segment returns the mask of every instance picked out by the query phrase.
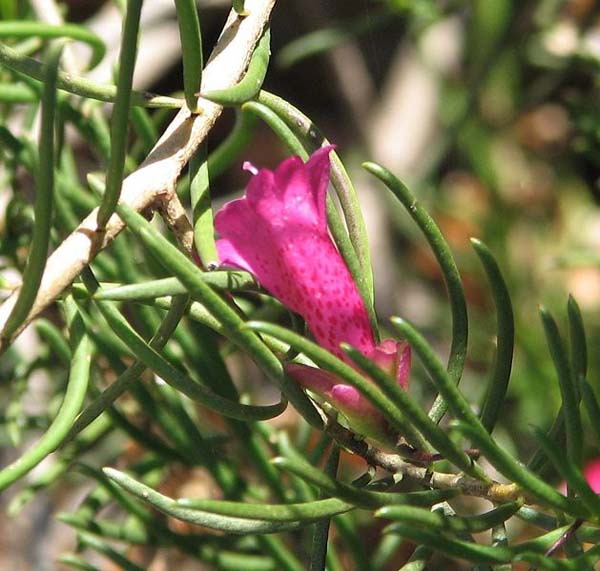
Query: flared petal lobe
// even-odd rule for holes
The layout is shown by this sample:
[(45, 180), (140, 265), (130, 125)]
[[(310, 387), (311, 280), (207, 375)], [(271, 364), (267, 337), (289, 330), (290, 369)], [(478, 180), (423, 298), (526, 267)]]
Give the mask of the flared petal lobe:
[(306, 164), (296, 157), (284, 160), (274, 172), (261, 168), (251, 180), (245, 197), (228, 203), (215, 217), (215, 227), (222, 238), (216, 243), (222, 264), (235, 266), (253, 272), (260, 284), (285, 305), (305, 319), (311, 332), (319, 344), (341, 358), (346, 359), (338, 346), (345, 341), (368, 355), (376, 348), (365, 306), (347, 267), (328, 233), (326, 214), (326, 194), (329, 176), (329, 153), (332, 147), (324, 147), (313, 154)]
[(411, 349), (409, 344), (404, 341), (398, 341), (390, 339), (386, 339), (374, 348), (374, 350), (366, 355), (388, 374), (396, 379), (398, 383), (401, 387), (406, 388), (408, 383), (408, 377), (410, 372), (411, 360)]

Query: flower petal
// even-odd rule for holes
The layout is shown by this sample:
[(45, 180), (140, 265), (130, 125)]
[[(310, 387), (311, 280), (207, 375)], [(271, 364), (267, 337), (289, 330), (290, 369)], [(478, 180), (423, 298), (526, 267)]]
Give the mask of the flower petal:
[(595, 459), (587, 464), (584, 469), (584, 475), (588, 483), (592, 489), (596, 494), (600, 494), (600, 459)]
[(355, 388), (344, 384), (337, 384), (333, 388), (329, 397), (327, 400), (338, 410), (345, 416), (353, 430), (361, 435), (372, 438), (380, 442), (388, 444), (394, 444), (391, 440), (391, 434), (388, 423), (382, 413)]
[(404, 341), (398, 341), (391, 339), (385, 339), (369, 353), (365, 355), (373, 360), (380, 368), (395, 378), (400, 386), (405, 387), (407, 386), (411, 363), (411, 349), (409, 344)]
[(366, 354), (374, 349), (374, 340), (365, 306), (347, 267), (332, 241), (326, 226), (325, 203), (328, 180), (330, 147), (324, 147), (315, 153), (305, 165), (297, 156), (287, 159), (273, 172), (262, 168), (250, 181), (246, 197), (229, 203), (215, 216), (215, 226), (222, 238), (217, 244), (222, 262), (250, 270), (265, 289), (281, 300), (284, 305), (303, 316), (318, 343), (341, 358), (347, 358), (339, 348), (340, 343), (347, 342)]
[(303, 388), (308, 389), (325, 398), (331, 391), (338, 381), (336, 376), (326, 371), (297, 363), (286, 363), (285, 370), (287, 374), (300, 384)]
[(364, 436), (372, 438), (386, 444), (393, 444), (388, 424), (384, 417), (356, 388), (339, 382), (339, 378), (329, 372), (296, 363), (288, 363), (285, 367), (286, 372), (304, 388), (310, 390), (324, 399), (345, 416), (353, 430)]

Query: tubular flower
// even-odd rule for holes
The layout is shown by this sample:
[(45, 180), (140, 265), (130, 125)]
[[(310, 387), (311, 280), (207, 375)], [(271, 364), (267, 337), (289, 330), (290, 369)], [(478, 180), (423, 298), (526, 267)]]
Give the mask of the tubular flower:
[[(600, 458), (594, 458), (584, 465), (583, 474), (587, 482), (595, 494), (600, 494)], [(567, 491), (567, 485), (564, 481), (559, 485), (559, 490), (566, 495)]]
[[(303, 317), (317, 343), (349, 364), (349, 360), (340, 348), (341, 343), (346, 342), (359, 350), (396, 378), (402, 386), (406, 385), (410, 364), (410, 347), (405, 343), (387, 339), (377, 346), (364, 303), (345, 263), (329, 235), (326, 214), (326, 195), (330, 169), (329, 153), (332, 147), (323, 147), (314, 153), (305, 164), (299, 157), (292, 157), (284, 161), (273, 171), (246, 166), (253, 174), (244, 197), (226, 204), (215, 216), (215, 226), (221, 237), (216, 243), (221, 264), (242, 268), (251, 272), (263, 287), (290, 309)], [(339, 378), (328, 372), (294, 363), (286, 365), (286, 371), (304, 387), (319, 395), (343, 413), (357, 432), (381, 440), (389, 440), (387, 423), (379, 411), (354, 388), (340, 382)]]

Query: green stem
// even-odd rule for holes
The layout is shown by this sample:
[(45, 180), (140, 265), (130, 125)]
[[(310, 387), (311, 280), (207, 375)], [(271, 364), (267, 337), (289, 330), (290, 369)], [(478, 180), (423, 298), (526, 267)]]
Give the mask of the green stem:
[(127, 150), (127, 140), (134, 68), (137, 55), (137, 48), (141, 11), (143, 0), (128, 0), (121, 42), (116, 96), (111, 119), (111, 131), (110, 158), (107, 171), (105, 191), (97, 215), (98, 230), (102, 230), (115, 210), (120, 196)]

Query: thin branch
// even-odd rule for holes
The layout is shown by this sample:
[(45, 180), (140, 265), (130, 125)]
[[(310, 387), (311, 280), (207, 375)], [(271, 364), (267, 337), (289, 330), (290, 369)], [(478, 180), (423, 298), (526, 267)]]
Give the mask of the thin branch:
[(381, 468), (393, 474), (400, 474), (417, 483), (439, 489), (460, 489), (464, 495), (480, 497), (487, 499), (493, 502), (505, 502), (517, 500), (525, 496), (517, 485), (496, 483), (489, 485), (474, 478), (460, 474), (434, 472), (425, 467), (413, 464), (405, 460), (398, 454), (384, 452), (372, 446), (363, 440), (357, 440), (354, 434), (334, 421), (329, 420), (326, 429), (330, 436), (349, 451), (363, 458), (369, 465)]
[(171, 193), (165, 200), (159, 201), (156, 206), (159, 213), (173, 234), (184, 251), (189, 255), (193, 255), (194, 239), (194, 229), (188, 217), (185, 209), (176, 193)]
[[(177, 179), (188, 160), (208, 134), (221, 112), (223, 107), (201, 99), (200, 104), (202, 111), (199, 115), (191, 116), (189, 110), (181, 109), (147, 157), (137, 170), (123, 181), (121, 201), (139, 212), (154, 208), (157, 201), (173, 194)], [(123, 221), (116, 214), (110, 218), (104, 231), (98, 231), (96, 222), (97, 212), (96, 208), (62, 243), (49, 258), (39, 291), (31, 312), (16, 334), (55, 300), (103, 248), (107, 247), (124, 227)], [(248, 16), (241, 18), (232, 10), (203, 73), (202, 92), (225, 88), (235, 85), (243, 75), (253, 50), (271, 13), (275, 0), (248, 0), (246, 4), (249, 12)], [(0, 308), (0, 330), (3, 330), (17, 296), (13, 294)], [(12, 341), (0, 334), (0, 354)]]

